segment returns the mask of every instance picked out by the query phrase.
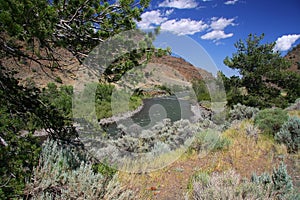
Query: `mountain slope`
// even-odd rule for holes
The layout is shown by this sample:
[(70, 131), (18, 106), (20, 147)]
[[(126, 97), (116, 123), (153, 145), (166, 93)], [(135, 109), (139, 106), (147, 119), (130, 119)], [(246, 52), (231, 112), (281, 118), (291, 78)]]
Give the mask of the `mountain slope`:
[(300, 73), (300, 44), (299, 44), (290, 51), (289, 51), (285, 57), (287, 60), (291, 62), (291, 65), (290, 70), (295, 71), (299, 73)]
[[(75, 58), (72, 58), (72, 55), (63, 49), (59, 49), (59, 53), (65, 57), (61, 60), (67, 60), (60, 63), (63, 67), (60, 69), (54, 67), (52, 68), (42, 67), (35, 63), (25, 59), (19, 60), (15, 58), (9, 58), (2, 61), (5, 66), (9, 66), (9, 70), (16, 71), (15, 77), (19, 79), (21, 84), (28, 85), (35, 84), (37, 87), (42, 88), (46, 86), (50, 82), (54, 82), (58, 85), (74, 85), (76, 81), (84, 79), (88, 81), (91, 77), (89, 76), (90, 72), (77, 62)], [(158, 79), (156, 80), (147, 79), (145, 84), (149, 83), (151, 85), (162, 85), (160, 80), (164, 80), (168, 82), (185, 85), (195, 79), (202, 79), (211, 78), (212, 74), (202, 69), (198, 68), (187, 62), (184, 59), (170, 56), (165, 56), (161, 57), (153, 57), (149, 62), (142, 72), (144, 77), (147, 73), (151, 73), (153, 72)]]

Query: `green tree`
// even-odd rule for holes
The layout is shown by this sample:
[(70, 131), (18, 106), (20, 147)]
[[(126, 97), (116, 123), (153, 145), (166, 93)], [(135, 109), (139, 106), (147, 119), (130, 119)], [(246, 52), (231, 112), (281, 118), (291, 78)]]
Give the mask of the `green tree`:
[[(37, 88), (27, 88), (20, 85), (11, 72), (12, 67), (10, 62), (4, 62), (12, 57), (17, 65), (21, 59), (33, 62), (42, 67), (56, 67), (61, 69), (64, 65), (60, 62), (68, 60), (65, 55), (61, 55), (59, 49), (63, 48), (72, 53), (79, 62), (83, 61), (92, 49), (107, 39), (121, 32), (137, 28), (135, 21), (140, 20), (140, 13), (149, 5), (149, 0), (120, 0), (116, 1), (98, 0), (20, 0), (0, 0), (0, 89), (0, 199), (19, 199), (22, 195), (25, 184), (30, 177), (33, 168), (37, 163), (39, 151), (39, 143), (32, 136), (37, 129), (45, 129), (53, 139), (62, 139), (69, 142), (76, 134), (74, 127), (67, 124), (70, 113), (70, 102), (71, 88), (64, 88), (58, 89), (51, 85), (43, 93)], [(139, 51), (134, 51), (123, 56), (135, 63), (147, 50)], [(150, 43), (152, 39), (146, 39), (146, 46)], [(128, 60), (120, 57), (120, 61)], [(24, 131), (28, 133), (24, 135)]]
[[(232, 58), (226, 57), (224, 63), (231, 68), (238, 70), (241, 76), (240, 78), (232, 77), (233, 85), (238, 85), (240, 90), (236, 90), (237, 88), (231, 87), (239, 93), (234, 94), (229, 102), (235, 104), (239, 102), (246, 105), (258, 107), (271, 107), (273, 106), (284, 107), (295, 100), (300, 94), (299, 87), (300, 89), (300, 76), (293, 72), (287, 71), (287, 69), (290, 65), (280, 54), (278, 51), (274, 51), (275, 43), (271, 43), (261, 44), (261, 40), (263, 39), (264, 35), (259, 36), (250, 34), (245, 42), (239, 40), (235, 45), (237, 52), (232, 55)], [(245, 91), (242, 91), (244, 87)]]
[[(41, 0), (9, 0), (11, 1), (0, 0), (0, 31), (7, 34), (1, 36), (1, 49), (9, 55), (25, 57), (42, 64), (41, 60), (56, 61), (56, 47), (63, 47), (70, 51), (81, 62), (91, 50), (106, 39), (123, 31), (135, 29), (136, 25), (135, 21), (140, 19), (141, 12), (148, 6), (150, 0), (122, 0), (111, 2), (104, 0), (72, 0), (68, 1), (62, 0), (55, 0), (51, 1)], [(32, 53), (24, 50), (23, 46), (29, 47), (38, 46), (46, 49), (47, 55), (36, 57)], [(19, 41), (24, 41), (24, 45), (20, 45)], [(33, 52), (36, 56), (38, 52)]]
[(32, 169), (37, 163), (39, 155), (40, 145), (40, 141), (37, 137), (33, 137), (33, 135), (37, 129), (43, 129), (48, 133), (51, 138), (69, 141), (77, 135), (73, 126), (68, 126), (64, 112), (57, 108), (53, 104), (52, 99), (48, 98), (41, 98), (41, 92), (36, 88), (26, 88), (19, 85), (17, 80), (13, 78), (11, 74), (4, 72), (4, 69), (0, 65), (0, 174), (1, 178), (0, 183), (0, 198), (2, 199), (6, 198), (9, 199), (17, 198), (22, 195), (25, 184), (31, 175)]
[(194, 80), (192, 83), (193, 90), (194, 90), (198, 101), (200, 102), (201, 101), (210, 101), (211, 99), (209, 91), (205, 81), (203, 80)]

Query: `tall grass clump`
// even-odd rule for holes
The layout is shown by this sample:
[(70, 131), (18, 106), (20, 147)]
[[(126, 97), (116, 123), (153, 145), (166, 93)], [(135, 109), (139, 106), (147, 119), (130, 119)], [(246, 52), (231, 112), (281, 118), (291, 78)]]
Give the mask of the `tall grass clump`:
[(289, 152), (291, 153), (295, 153), (299, 151), (300, 145), (300, 119), (297, 117), (290, 117), (283, 125), (280, 130), (280, 131), (276, 133), (275, 138), (278, 142), (283, 143), (287, 146)]
[(287, 111), (283, 110), (279, 108), (271, 108), (273, 109), (268, 109), (262, 110), (255, 116), (254, 121), (255, 125), (257, 125), (259, 129), (263, 131), (263, 132), (274, 136), (280, 129), (286, 120), (287, 122), (288, 116)]
[(205, 151), (215, 151), (224, 149), (228, 148), (231, 142), (227, 137), (220, 135), (222, 134), (218, 131), (213, 129), (207, 129), (209, 130), (202, 131), (195, 134), (195, 137), (193, 142), (190, 147), (191, 150), (194, 150), (198, 152)]
[(27, 185), (26, 190), (27, 198), (36, 199), (132, 199), (133, 195), (132, 191), (126, 190), (120, 186), (117, 173), (112, 176), (102, 173), (95, 173), (93, 170), (92, 164), (85, 154), (80, 153), (68, 146), (61, 146), (58, 142), (47, 140), (44, 146), (40, 158), (39, 165), (34, 169), (32, 178)]

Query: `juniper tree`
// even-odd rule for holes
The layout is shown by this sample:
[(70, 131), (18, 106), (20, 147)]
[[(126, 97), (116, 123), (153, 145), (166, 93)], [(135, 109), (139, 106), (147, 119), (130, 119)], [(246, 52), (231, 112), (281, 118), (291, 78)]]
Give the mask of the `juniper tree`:
[[(275, 42), (262, 44), (261, 42), (264, 37), (264, 33), (260, 36), (250, 34), (246, 40), (246, 41), (239, 40), (235, 45), (237, 52), (233, 54), (231, 58), (227, 57), (225, 58), (224, 63), (230, 68), (238, 70), (241, 76), (238, 80), (238, 84), (234, 84), (240, 89), (239, 93), (234, 95), (229, 101), (234, 105), (240, 101), (243, 105), (262, 107), (271, 107), (273, 106), (286, 107), (288, 103), (294, 102), (296, 98), (300, 95), (300, 78), (299, 74), (287, 70), (290, 65), (280, 54), (279, 52), (274, 50)], [(247, 91), (242, 92), (243, 87)], [(233, 81), (236, 82), (236, 78), (235, 76)], [(286, 92), (286, 96), (282, 94)]]

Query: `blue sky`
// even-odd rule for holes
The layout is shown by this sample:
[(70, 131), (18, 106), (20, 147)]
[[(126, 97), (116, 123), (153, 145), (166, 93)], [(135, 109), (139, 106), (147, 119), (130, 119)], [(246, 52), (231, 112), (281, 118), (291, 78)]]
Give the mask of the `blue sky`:
[[(162, 41), (167, 38), (173, 37), (172, 41), (178, 43), (172, 49), (178, 52), (178, 55), (189, 61), (196, 66), (208, 69), (205, 65), (209, 65), (210, 59), (214, 62), (218, 70), (223, 71), (228, 77), (237, 73), (230, 69), (223, 64), (223, 60), (227, 56), (231, 57), (232, 53), (237, 52), (233, 44), (240, 39), (245, 40), (250, 33), (259, 35), (263, 33), (265, 34), (264, 42), (276, 42), (276, 50), (280, 51), (283, 55), (294, 46), (300, 43), (300, 0), (288, 0), (284, 1), (280, 0), (218, 0), (152, 0), (150, 6), (142, 15), (142, 21), (138, 22), (138, 27), (145, 30), (160, 26), (163, 35), (158, 37), (158, 40)], [(204, 55), (197, 57), (197, 53), (202, 54), (206, 53), (209, 58), (201, 59)], [(178, 51), (181, 46), (183, 51)], [(216, 70), (209, 70), (214, 73)], [(195, 48), (195, 43), (199, 45)], [(185, 51), (184, 56), (181, 52)]]

